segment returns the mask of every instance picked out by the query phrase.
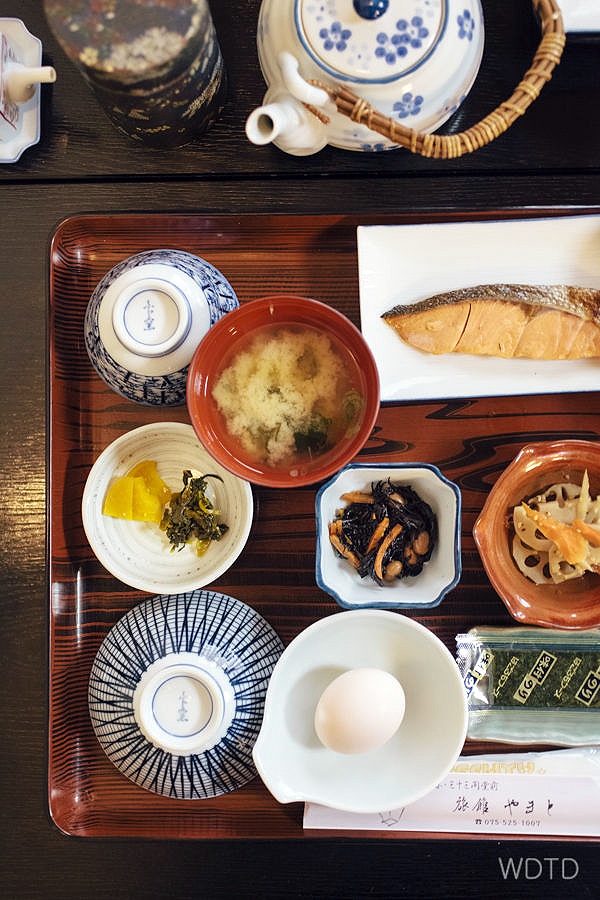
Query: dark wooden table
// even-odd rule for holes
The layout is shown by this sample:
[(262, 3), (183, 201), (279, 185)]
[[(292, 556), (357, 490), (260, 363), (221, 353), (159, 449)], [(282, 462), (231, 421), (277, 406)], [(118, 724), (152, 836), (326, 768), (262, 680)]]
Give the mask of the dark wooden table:
[[(50, 239), (63, 218), (82, 213), (121, 211), (164, 211), (202, 213), (325, 213), (370, 215), (536, 208), (589, 208), (600, 202), (600, 38), (569, 37), (563, 61), (526, 116), (490, 146), (456, 162), (434, 162), (402, 152), (362, 155), (327, 148), (315, 157), (289, 158), (273, 147), (258, 149), (248, 144), (242, 131), (245, 118), (264, 93), (254, 44), (259, 0), (214, 0), (212, 8), (230, 79), (229, 101), (217, 125), (198, 143), (177, 151), (156, 151), (137, 146), (118, 134), (49, 32), (38, 0), (3, 0), (1, 15), (19, 17), (44, 44), (44, 61), (57, 67), (58, 82), (42, 91), (42, 139), (15, 164), (0, 166), (2, 340), (0, 356), (3, 424), (0, 453), (2, 527), (0, 533), (2, 588), (0, 627), (2, 655), (0, 772), (1, 832), (0, 893), (5, 898), (388, 897), (535, 896), (598, 895), (598, 846), (590, 843), (331, 839), (215, 841), (147, 841), (64, 837), (51, 822), (47, 804), (48, 585), (46, 563), (47, 313)], [(538, 40), (537, 26), (527, 0), (484, 0), (487, 40), (482, 68), (473, 92), (448, 127), (455, 132), (475, 122), (509, 94), (529, 64)], [(547, 864), (540, 879), (504, 882), (497, 859), (509, 857), (575, 858), (580, 870), (576, 880), (563, 884), (556, 869), (551, 880)], [(600, 432), (598, 417), (590, 414), (581, 426), (593, 435)]]

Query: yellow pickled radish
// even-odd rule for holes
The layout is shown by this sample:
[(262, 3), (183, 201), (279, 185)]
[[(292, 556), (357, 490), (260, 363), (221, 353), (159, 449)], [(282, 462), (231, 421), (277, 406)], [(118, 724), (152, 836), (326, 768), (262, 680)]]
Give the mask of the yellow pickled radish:
[(144, 521), (160, 523), (162, 512), (162, 505), (158, 498), (150, 492), (146, 483), (142, 477), (133, 477), (133, 486), (132, 519), (136, 521)]
[(134, 517), (132, 516), (133, 508), (133, 479), (126, 476), (118, 479), (109, 489), (105, 497), (102, 513), (105, 515), (130, 520)]
[(107, 492), (102, 510), (104, 515), (135, 521), (145, 521), (160, 524), (164, 504), (170, 500), (171, 492), (157, 472), (155, 461), (146, 460), (137, 464), (124, 476), (116, 480)]
[(151, 494), (155, 495), (161, 503), (163, 505), (171, 499), (171, 491), (158, 474), (156, 461), (151, 460), (143, 460), (134, 466), (127, 474), (132, 477), (143, 477)]

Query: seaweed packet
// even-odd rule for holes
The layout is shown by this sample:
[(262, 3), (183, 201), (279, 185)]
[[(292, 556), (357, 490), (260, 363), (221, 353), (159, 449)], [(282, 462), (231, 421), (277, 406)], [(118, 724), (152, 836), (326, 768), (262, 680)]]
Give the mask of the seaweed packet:
[(469, 714), (468, 737), (481, 740), (493, 740), (525, 744), (536, 743), (579, 745), (600, 743), (600, 629), (574, 632), (552, 629), (526, 628), (488, 628), (478, 627), (457, 636), (457, 661), (467, 693)]

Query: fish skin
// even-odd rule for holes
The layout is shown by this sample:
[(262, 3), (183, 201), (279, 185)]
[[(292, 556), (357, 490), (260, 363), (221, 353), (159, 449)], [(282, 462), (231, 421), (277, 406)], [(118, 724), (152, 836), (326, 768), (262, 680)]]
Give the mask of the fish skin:
[(600, 356), (600, 290), (563, 286), (534, 286), (497, 284), (470, 287), (437, 295), (415, 304), (397, 306), (383, 314), (382, 318), (404, 342), (424, 352), (438, 355), (451, 352), (493, 356), (505, 358), (520, 357), (540, 359), (571, 359)]
[(589, 288), (562, 285), (536, 286), (516, 284), (493, 284), (468, 287), (435, 295), (420, 302), (408, 305), (398, 305), (382, 314), (383, 319), (420, 312), (442, 306), (464, 302), (492, 300), (510, 303), (522, 303), (529, 306), (556, 309), (591, 320), (600, 325), (600, 290)]

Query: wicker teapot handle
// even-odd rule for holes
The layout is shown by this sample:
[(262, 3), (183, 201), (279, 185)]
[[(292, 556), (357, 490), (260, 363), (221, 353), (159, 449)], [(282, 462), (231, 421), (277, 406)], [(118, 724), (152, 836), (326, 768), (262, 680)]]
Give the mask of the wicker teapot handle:
[(439, 135), (424, 133), (403, 126), (393, 119), (386, 117), (343, 85), (337, 85), (333, 88), (322, 85), (335, 103), (338, 112), (384, 136), (394, 143), (422, 156), (443, 159), (455, 158), (471, 152), (487, 144), (507, 130), (519, 116), (523, 115), (551, 76), (555, 67), (560, 61), (565, 42), (565, 32), (561, 13), (556, 0), (533, 0), (533, 5), (541, 20), (542, 37), (531, 66), (509, 99), (505, 101), (478, 123), (461, 133), (453, 135)]

